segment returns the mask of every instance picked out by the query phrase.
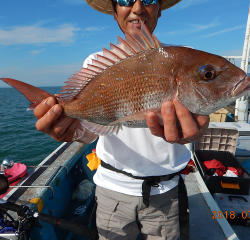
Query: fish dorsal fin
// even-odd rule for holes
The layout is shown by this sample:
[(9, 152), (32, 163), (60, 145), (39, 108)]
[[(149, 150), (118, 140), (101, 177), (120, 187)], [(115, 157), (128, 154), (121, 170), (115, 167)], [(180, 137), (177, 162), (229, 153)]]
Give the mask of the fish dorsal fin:
[(136, 52), (137, 53), (141, 52), (146, 50), (134, 37), (127, 33), (125, 33), (125, 41), (133, 47), (133, 48)]
[(103, 62), (93, 59), (92, 61), (93, 65), (98, 66), (104, 69), (105, 69), (111, 65), (109, 65)]
[(132, 55), (136, 54), (137, 52), (128, 42), (124, 40), (120, 37), (118, 35), (117, 47), (118, 47), (123, 50), (128, 54), (131, 56)]
[(162, 46), (161, 42), (157, 39), (155, 35), (153, 33), (152, 37), (156, 45), (156, 48), (161, 48)]
[(142, 35), (146, 38), (149, 43), (151, 48), (157, 48), (161, 47), (161, 43), (159, 41), (155, 36), (153, 33), (151, 36), (151, 34), (143, 22), (141, 25), (141, 31)]
[(75, 98), (95, 77), (103, 71), (117, 63), (127, 58), (137, 54), (144, 51), (161, 47), (161, 43), (159, 41), (155, 36), (151, 34), (143, 22), (139, 22), (141, 23), (141, 31), (133, 25), (132, 30), (132, 35), (125, 33), (125, 40), (124, 40), (118, 36), (117, 46), (110, 44), (110, 50), (103, 48), (103, 56), (97, 53), (97, 59), (92, 59), (92, 64), (88, 64), (87, 68), (83, 68), (71, 76), (66, 83), (67, 85), (63, 87), (60, 93), (60, 98), (63, 102), (67, 102)]
[(131, 56), (131, 55), (122, 49), (116, 46), (111, 43), (110, 46), (111, 52), (115, 53), (116, 55), (123, 59), (124, 59)]
[(98, 55), (97, 53), (97, 60), (109, 66), (111, 66), (116, 62), (112, 60), (101, 55)]
[(103, 48), (103, 55), (107, 58), (113, 60), (114, 62), (118, 62), (123, 59), (124, 58), (122, 58), (115, 53), (111, 51), (106, 49), (107, 48)]
[(149, 50), (153, 48), (155, 46), (151, 46), (151, 45), (146, 36), (144, 36), (140, 30), (133, 25), (132, 28), (132, 35), (140, 44), (145, 50)]

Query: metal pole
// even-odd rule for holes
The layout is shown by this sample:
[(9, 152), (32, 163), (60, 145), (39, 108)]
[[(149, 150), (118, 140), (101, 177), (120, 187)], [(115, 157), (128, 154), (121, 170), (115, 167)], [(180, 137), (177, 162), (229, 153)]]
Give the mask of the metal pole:
[[(245, 71), (247, 74), (248, 70), (249, 57), (250, 43), (250, 36), (249, 38), (250, 32), (250, 7), (249, 5), (248, 17), (246, 29), (246, 32), (244, 42), (242, 57), (241, 64), (241, 69)], [(244, 105), (242, 104), (243, 103), (239, 104), (239, 101), (248, 101), (246, 96), (242, 96), (242, 97), (236, 100), (236, 103), (235, 108), (236, 106), (235, 112), (235, 116), (238, 117), (239, 113), (238, 109), (239, 105)], [(240, 109), (240, 111), (248, 112), (248, 109), (242, 110), (244, 109)], [(239, 121), (247, 121), (247, 119), (240, 119), (238, 118)], [(248, 106), (248, 104), (244, 104), (247, 106)]]
[(250, 8), (249, 6), (248, 19), (246, 29), (246, 31), (243, 50), (242, 56), (241, 67), (242, 71), (243, 69), (246, 73), (247, 72), (248, 66), (249, 49), (250, 44), (249, 42), (250, 26)]

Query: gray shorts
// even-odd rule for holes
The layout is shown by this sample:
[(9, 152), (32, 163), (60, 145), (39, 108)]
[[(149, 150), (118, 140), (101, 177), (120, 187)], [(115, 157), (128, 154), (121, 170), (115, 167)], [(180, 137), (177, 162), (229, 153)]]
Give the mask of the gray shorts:
[(113, 240), (135, 240), (141, 231), (143, 239), (153, 240), (162, 239), (173, 240), (179, 238), (179, 220), (178, 197), (178, 186), (163, 194), (150, 196), (150, 205), (147, 209), (142, 201), (142, 197), (133, 196), (120, 193), (97, 186), (96, 191), (96, 199), (98, 204), (97, 209), (97, 226), (100, 240), (106, 239)]

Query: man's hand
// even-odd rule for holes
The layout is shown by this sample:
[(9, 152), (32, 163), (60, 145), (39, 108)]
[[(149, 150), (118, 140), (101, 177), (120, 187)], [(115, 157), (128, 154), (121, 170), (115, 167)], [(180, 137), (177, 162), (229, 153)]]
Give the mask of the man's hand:
[(162, 117), (163, 119), (163, 123), (164, 127), (159, 124), (158, 117), (155, 113), (148, 113), (147, 118), (147, 123), (150, 130), (153, 135), (161, 137), (167, 141), (167, 142), (174, 143), (184, 144), (197, 141), (204, 133), (207, 129), (209, 124), (209, 116), (200, 115), (191, 113), (188, 109), (183, 106), (178, 100), (174, 99), (173, 102), (167, 102), (163, 103), (161, 110)]
[(62, 115), (63, 109), (59, 104), (57, 104), (56, 98), (52, 97), (49, 97), (43, 101), (35, 108), (34, 113), (34, 114), (38, 120), (36, 124), (36, 128), (40, 131), (45, 133), (49, 135), (54, 139), (58, 141), (63, 141), (68, 142), (72, 141), (73, 137), (74, 134), (79, 125), (79, 120), (75, 119), (65, 116)]

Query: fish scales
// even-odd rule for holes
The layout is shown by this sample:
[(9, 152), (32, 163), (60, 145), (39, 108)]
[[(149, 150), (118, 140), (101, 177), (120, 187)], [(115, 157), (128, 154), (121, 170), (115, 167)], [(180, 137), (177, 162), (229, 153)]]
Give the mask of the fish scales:
[[(64, 114), (81, 120), (81, 129), (87, 128), (100, 135), (110, 135), (119, 131), (122, 125), (129, 127), (147, 127), (146, 116), (148, 112), (156, 112), (161, 123), (161, 107), (163, 102), (172, 101), (174, 97), (185, 106), (192, 113), (207, 115), (225, 106), (248, 93), (250, 89), (250, 77), (243, 71), (222, 57), (190, 48), (174, 46), (162, 47), (159, 41), (148, 32), (145, 26), (141, 21), (141, 32), (135, 28), (136, 35), (130, 36), (126, 35), (126, 40), (118, 38), (118, 46), (111, 45), (111, 50), (104, 49), (103, 56), (98, 55), (96, 59), (91, 64), (72, 75), (68, 80), (66, 86), (62, 88), (58, 101), (64, 110)], [(9, 78), (1, 79), (18, 90), (31, 102), (30, 108), (34, 109), (42, 100), (52, 95), (31, 85)], [(146, 38), (147, 42), (141, 45), (141, 41)], [(149, 33), (143, 36), (144, 31)], [(78, 132), (76, 137), (80, 137)]]
[[(173, 91), (172, 82), (169, 81), (170, 69), (163, 67), (163, 64), (166, 59), (166, 55), (162, 54), (159, 49), (153, 49), (126, 59), (105, 70), (100, 74), (93, 78), (90, 84), (80, 93), (75, 101), (64, 105), (64, 110), (66, 114), (73, 116), (93, 122), (106, 125), (120, 118), (149, 109), (160, 108), (164, 100), (169, 96), (174, 95), (169, 91)], [(138, 65), (135, 70), (134, 65)]]

